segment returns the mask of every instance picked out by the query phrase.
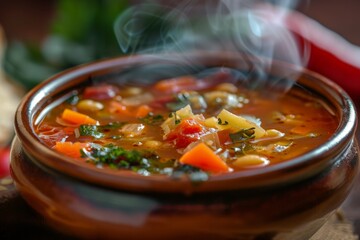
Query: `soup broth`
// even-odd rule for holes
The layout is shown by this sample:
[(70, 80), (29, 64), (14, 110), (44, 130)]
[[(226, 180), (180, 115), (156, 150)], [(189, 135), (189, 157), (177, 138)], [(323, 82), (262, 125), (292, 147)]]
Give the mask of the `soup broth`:
[(268, 97), (262, 93), (244, 88), (235, 84), (230, 75), (224, 71), (201, 79), (194, 76), (183, 76), (159, 81), (149, 86), (140, 86), (107, 84), (90, 86), (80, 89), (65, 101), (51, 109), (41, 121), (34, 127), (39, 138), (44, 144), (58, 152), (79, 161), (101, 168), (127, 169), (143, 175), (160, 174), (174, 175), (181, 173), (223, 174), (234, 171), (245, 171), (252, 168), (264, 167), (293, 159), (323, 144), (335, 131), (339, 123), (329, 106), (321, 100), (311, 95), (300, 88), (294, 88), (287, 93), (276, 98)]

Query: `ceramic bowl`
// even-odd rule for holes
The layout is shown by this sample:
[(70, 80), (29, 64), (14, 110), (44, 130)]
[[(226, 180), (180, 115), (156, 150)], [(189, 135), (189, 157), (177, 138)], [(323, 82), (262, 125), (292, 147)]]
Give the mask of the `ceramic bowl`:
[(48, 148), (40, 142), (34, 131), (34, 126), (50, 108), (62, 101), (67, 94), (74, 90), (99, 81), (132, 81), (139, 78), (144, 83), (196, 71), (200, 69), (218, 67), (229, 67), (241, 70), (250, 77), (257, 60), (236, 54), (202, 53), (189, 55), (184, 58), (175, 58), (171, 55), (157, 56), (149, 56), (143, 55), (105, 60), (80, 66), (63, 72), (45, 81), (36, 87), (25, 96), (18, 108), (15, 119), (16, 137), (12, 145), (11, 164), (12, 175), (19, 191), (26, 201), (55, 229), (70, 236), (95, 239), (114, 239), (123, 236), (127, 239), (244, 239), (308, 239), (342, 203), (350, 191), (358, 166), (358, 147), (354, 137), (357, 121), (354, 105), (346, 93), (331, 81), (313, 72), (279, 62), (273, 62), (268, 71), (269, 76), (275, 76), (285, 71), (298, 80), (296, 85), (319, 97), (331, 107), (339, 120), (338, 128), (331, 138), (322, 145), (303, 155), (286, 162), (267, 167), (213, 176), (208, 181), (196, 184), (185, 178), (175, 180), (165, 176), (143, 176), (129, 172), (98, 169), (88, 164), (79, 163)]

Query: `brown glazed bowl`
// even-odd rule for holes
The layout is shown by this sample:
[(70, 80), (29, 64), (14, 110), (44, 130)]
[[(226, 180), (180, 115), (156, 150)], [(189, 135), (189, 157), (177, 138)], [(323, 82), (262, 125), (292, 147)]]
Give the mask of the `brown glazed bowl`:
[(228, 67), (243, 70), (244, 74), (251, 72), (257, 60), (238, 54), (201, 53), (188, 55), (184, 58), (174, 58), (170, 55), (155, 56), (143, 55), (111, 59), (80, 66), (61, 73), (40, 84), (27, 94), (19, 106), (15, 117), (16, 137), (12, 145), (11, 162), (11, 170), (16, 186), (23, 197), (45, 220), (51, 226), (61, 232), (70, 236), (91, 239), (231, 239), (251, 240), (258, 239), (309, 239), (314, 233), (341, 204), (348, 195), (358, 168), (358, 145), (354, 138), (357, 122), (354, 105), (346, 93), (334, 83), (315, 73), (279, 62), (273, 62), (268, 71), (269, 76), (275, 76), (284, 70), (298, 80), (296, 85), (321, 98), (334, 112), (339, 120), (338, 128), (331, 138), (321, 146), (299, 157), (271, 166), (209, 177), (208, 181), (196, 184), (185, 178), (176, 180), (165, 176), (143, 176), (130, 172), (98, 169), (91, 165), (76, 162), (55, 152), (41, 143), (34, 132), (34, 126), (50, 108), (63, 100), (65, 95), (74, 90), (99, 81), (134, 81), (141, 78), (142, 84), (195, 71), (199, 68)]

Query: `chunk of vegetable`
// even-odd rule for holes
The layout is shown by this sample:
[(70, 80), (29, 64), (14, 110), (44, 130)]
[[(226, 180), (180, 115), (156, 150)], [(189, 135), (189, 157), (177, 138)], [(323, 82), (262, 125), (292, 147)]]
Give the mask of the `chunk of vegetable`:
[(217, 106), (219, 105), (229, 107), (240, 107), (241, 105), (236, 94), (232, 94), (228, 92), (222, 91), (211, 91), (204, 94), (204, 97), (207, 103), (211, 106)]
[(98, 121), (92, 118), (87, 115), (74, 111), (69, 109), (65, 109), (63, 112), (61, 117), (62, 119), (71, 123), (78, 124), (78, 125), (85, 124), (95, 125), (98, 124)]
[(78, 131), (80, 136), (91, 136), (95, 138), (100, 138), (104, 137), (105, 134), (99, 131), (100, 130), (100, 126), (92, 125), (80, 125), (78, 129), (76, 130)]
[(202, 124), (199, 123), (196, 119), (192, 118), (188, 118), (183, 120), (173, 129), (165, 136), (165, 140), (170, 141), (174, 144), (176, 148), (185, 148), (191, 143), (199, 140), (202, 135), (206, 132), (205, 129)]
[(152, 110), (148, 105), (142, 105), (138, 107), (136, 113), (136, 117), (138, 118), (142, 118), (148, 115)]
[(126, 106), (130, 106), (134, 107), (143, 105), (148, 104), (154, 100), (154, 96), (152, 94), (148, 93), (143, 93), (145, 94), (136, 95), (122, 99), (121, 102), (122, 104)]
[(190, 105), (189, 105), (185, 106), (186, 107), (179, 109), (177, 112), (176, 110), (176, 114), (179, 118), (183, 119), (181, 118), (186, 118), (194, 116), (192, 109)]
[(180, 163), (190, 165), (212, 173), (223, 173), (231, 171), (231, 170), (223, 160), (217, 155), (204, 143), (200, 143), (184, 154), (180, 159)]
[(123, 126), (120, 130), (120, 132), (124, 134), (128, 137), (132, 137), (139, 136), (143, 133), (145, 129), (145, 125), (141, 124), (134, 123), (132, 124), (127, 124)]
[(229, 124), (218, 124), (217, 127), (222, 130), (228, 129), (232, 132), (237, 132), (241, 130), (241, 129), (245, 129), (254, 128), (255, 133), (254, 134), (255, 138), (259, 138), (265, 135), (265, 130), (261, 127), (255, 123), (248, 120), (240, 116), (238, 116), (224, 109), (218, 114), (217, 118), (222, 120), (220, 121), (223, 123), (227, 122)]
[(93, 100), (87, 99), (86, 100), (82, 100), (77, 104), (77, 108), (80, 110), (87, 111), (93, 111), (93, 112), (101, 110), (104, 108), (104, 105), (101, 103)]
[(163, 80), (158, 82), (154, 85), (154, 89), (161, 92), (168, 93), (174, 93), (179, 92), (183, 90), (188, 90), (194, 88), (196, 85), (196, 79), (192, 76), (185, 76), (177, 78)]
[(102, 100), (106, 99), (110, 99), (112, 98), (117, 94), (118, 90), (115, 86), (109, 85), (99, 85), (97, 86), (92, 86), (85, 88), (83, 95), (84, 99)]
[(112, 113), (116, 113), (124, 116), (131, 117), (142, 118), (147, 116), (152, 110), (152, 108), (145, 104), (137, 107), (132, 106), (132, 107), (127, 106), (119, 102), (115, 101), (111, 101), (109, 105), (109, 111)]
[(109, 104), (109, 111), (112, 113), (116, 113), (120, 115), (127, 116), (131, 116), (133, 115), (128, 109), (126, 106), (116, 101), (111, 101)]
[(161, 128), (162, 128), (164, 132), (164, 136), (166, 137), (168, 133), (176, 127), (181, 121), (181, 119), (189, 118), (194, 116), (190, 105), (188, 105), (183, 108), (180, 109), (174, 113), (171, 114), (168, 119), (167, 119), (162, 123)]
[(70, 157), (80, 158), (81, 156), (81, 150), (89, 147), (89, 145), (88, 143), (84, 143), (76, 142), (75, 143), (69, 142), (56, 142), (54, 149), (59, 152)]
[(206, 119), (205, 118), (204, 125), (207, 127), (214, 128), (218, 128), (218, 119), (215, 117), (210, 117)]

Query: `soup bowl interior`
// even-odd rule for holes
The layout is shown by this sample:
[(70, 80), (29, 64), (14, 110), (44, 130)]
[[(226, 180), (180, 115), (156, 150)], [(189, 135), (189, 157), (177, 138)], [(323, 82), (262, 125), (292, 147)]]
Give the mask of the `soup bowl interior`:
[[(95, 233), (90, 228), (70, 223), (75, 219), (84, 223), (99, 224), (98, 234), (108, 231), (131, 234), (134, 229), (149, 233), (164, 231), (157, 224), (170, 216), (180, 226), (189, 227), (189, 232), (197, 236), (205, 233), (200, 229), (194, 230), (191, 226), (203, 221), (211, 227), (218, 220), (222, 228), (218, 236), (227, 231), (232, 236), (245, 232), (244, 240), (266, 233), (274, 237), (280, 228), (290, 229), (305, 223), (314, 223), (336, 209), (347, 195), (357, 170), (358, 152), (354, 137), (357, 122), (354, 106), (351, 100), (343, 90), (329, 80), (311, 71), (281, 62), (274, 61), (265, 71), (268, 79), (279, 75), (274, 81), (263, 85), (264, 91), (273, 94), (274, 100), (280, 90), (288, 87), (289, 80), (296, 79), (291, 88), (301, 89), (320, 100), (338, 119), (339, 125), (328, 141), (304, 154), (287, 161), (261, 168), (254, 168), (242, 171), (211, 175), (207, 181), (196, 184), (186, 177), (172, 179), (165, 175), (155, 175), (145, 176), (129, 171), (97, 168), (93, 165), (78, 161), (60, 154), (40, 142), (33, 127), (39, 124), (50, 110), (64, 101), (76, 91), (83, 89), (87, 86), (105, 83), (130, 83), (145, 87), (159, 80), (185, 75), (204, 74), (220, 68), (235, 69), (242, 84), (250, 84), (244, 80), (258, 77), (258, 59), (230, 53), (195, 53), (182, 56), (166, 55), (159, 56), (143, 55), (110, 59), (84, 65), (62, 72), (39, 85), (27, 94), (17, 110), (15, 124), (17, 137), (13, 147), (13, 157), (12, 170), (14, 178), (26, 199), (42, 214), (52, 220), (53, 225), (61, 226), (68, 232), (78, 232), (80, 236)], [(126, 200), (143, 199), (132, 202), (134, 206), (124, 205), (113, 207), (115, 219), (106, 226), (97, 217), (87, 216), (71, 207), (68, 200), (73, 198), (77, 201), (84, 201), (94, 214), (101, 216), (110, 216), (106, 204), (115, 205), (114, 201), (122, 202)], [(40, 179), (51, 179), (51, 186), (61, 191), (68, 187), (63, 193), (68, 199), (61, 199), (48, 189), (42, 188), (38, 178), (41, 174)], [(135, 227), (116, 220), (125, 218), (134, 220), (133, 207), (136, 214), (144, 214), (145, 222)], [(61, 213), (55, 217), (46, 210), (42, 209), (46, 195)], [(150, 210), (142, 211), (141, 203), (157, 203)], [(173, 225), (168, 230), (169, 235), (182, 232), (179, 228)], [(287, 202), (291, 202), (280, 215), (280, 209)], [(301, 198), (304, 205), (292, 203)], [(235, 218), (233, 228), (228, 224)], [(268, 203), (259, 206), (265, 198)], [(30, 194), (29, 186), (36, 189)], [(28, 170), (37, 167), (37, 172)], [(264, 89), (271, 86), (271, 92)], [(255, 223), (256, 227), (251, 228), (250, 224)], [(279, 84), (271, 85), (275, 80)]]
[[(55, 76), (37, 87), (29, 93), (18, 109), (16, 119), (16, 132), (20, 139), (25, 142), (24, 147), (27, 152), (42, 163), (65, 174), (98, 184), (118, 188), (140, 188), (151, 185), (153, 191), (189, 191), (189, 188), (193, 188), (192, 183), (187, 179), (181, 179), (177, 181), (169, 181), (168, 176), (149, 176), (145, 177), (125, 170), (97, 169), (90, 165), (75, 161), (71, 158), (57, 153), (40, 142), (35, 133), (34, 128), (52, 108), (69, 98), (72, 93), (78, 89), (91, 84), (116, 83), (129, 83), (142, 86), (146, 86), (159, 80), (183, 75), (196, 74), (205, 70), (211, 71), (216, 68), (223, 67), (241, 70), (245, 78), (254, 78), (254, 69), (258, 60), (232, 54), (203, 54), (188, 55), (184, 57), (175, 56), (135, 56), (128, 58), (120, 58), (94, 63), (69, 70)], [(253, 186), (270, 185), (280, 182), (285, 182), (300, 176), (296, 176), (294, 169), (299, 169), (310, 174), (320, 170), (313, 167), (312, 163), (317, 162), (317, 165), (327, 164), (326, 155), (334, 155), (341, 151), (341, 145), (352, 137), (355, 120), (355, 111), (350, 99), (341, 89), (326, 79), (312, 72), (284, 63), (275, 62), (267, 73), (269, 77), (281, 75), (277, 80), (287, 82), (283, 78), (297, 78), (297, 82), (292, 86), (307, 89), (313, 95), (321, 98), (338, 117), (340, 123), (337, 131), (327, 143), (295, 159), (264, 168), (257, 168), (221, 175), (213, 176), (201, 186), (197, 186), (196, 191), (210, 191), (222, 189), (245, 188)], [(244, 181), (237, 181), (240, 177)], [(278, 84), (281, 88), (282, 83)]]

